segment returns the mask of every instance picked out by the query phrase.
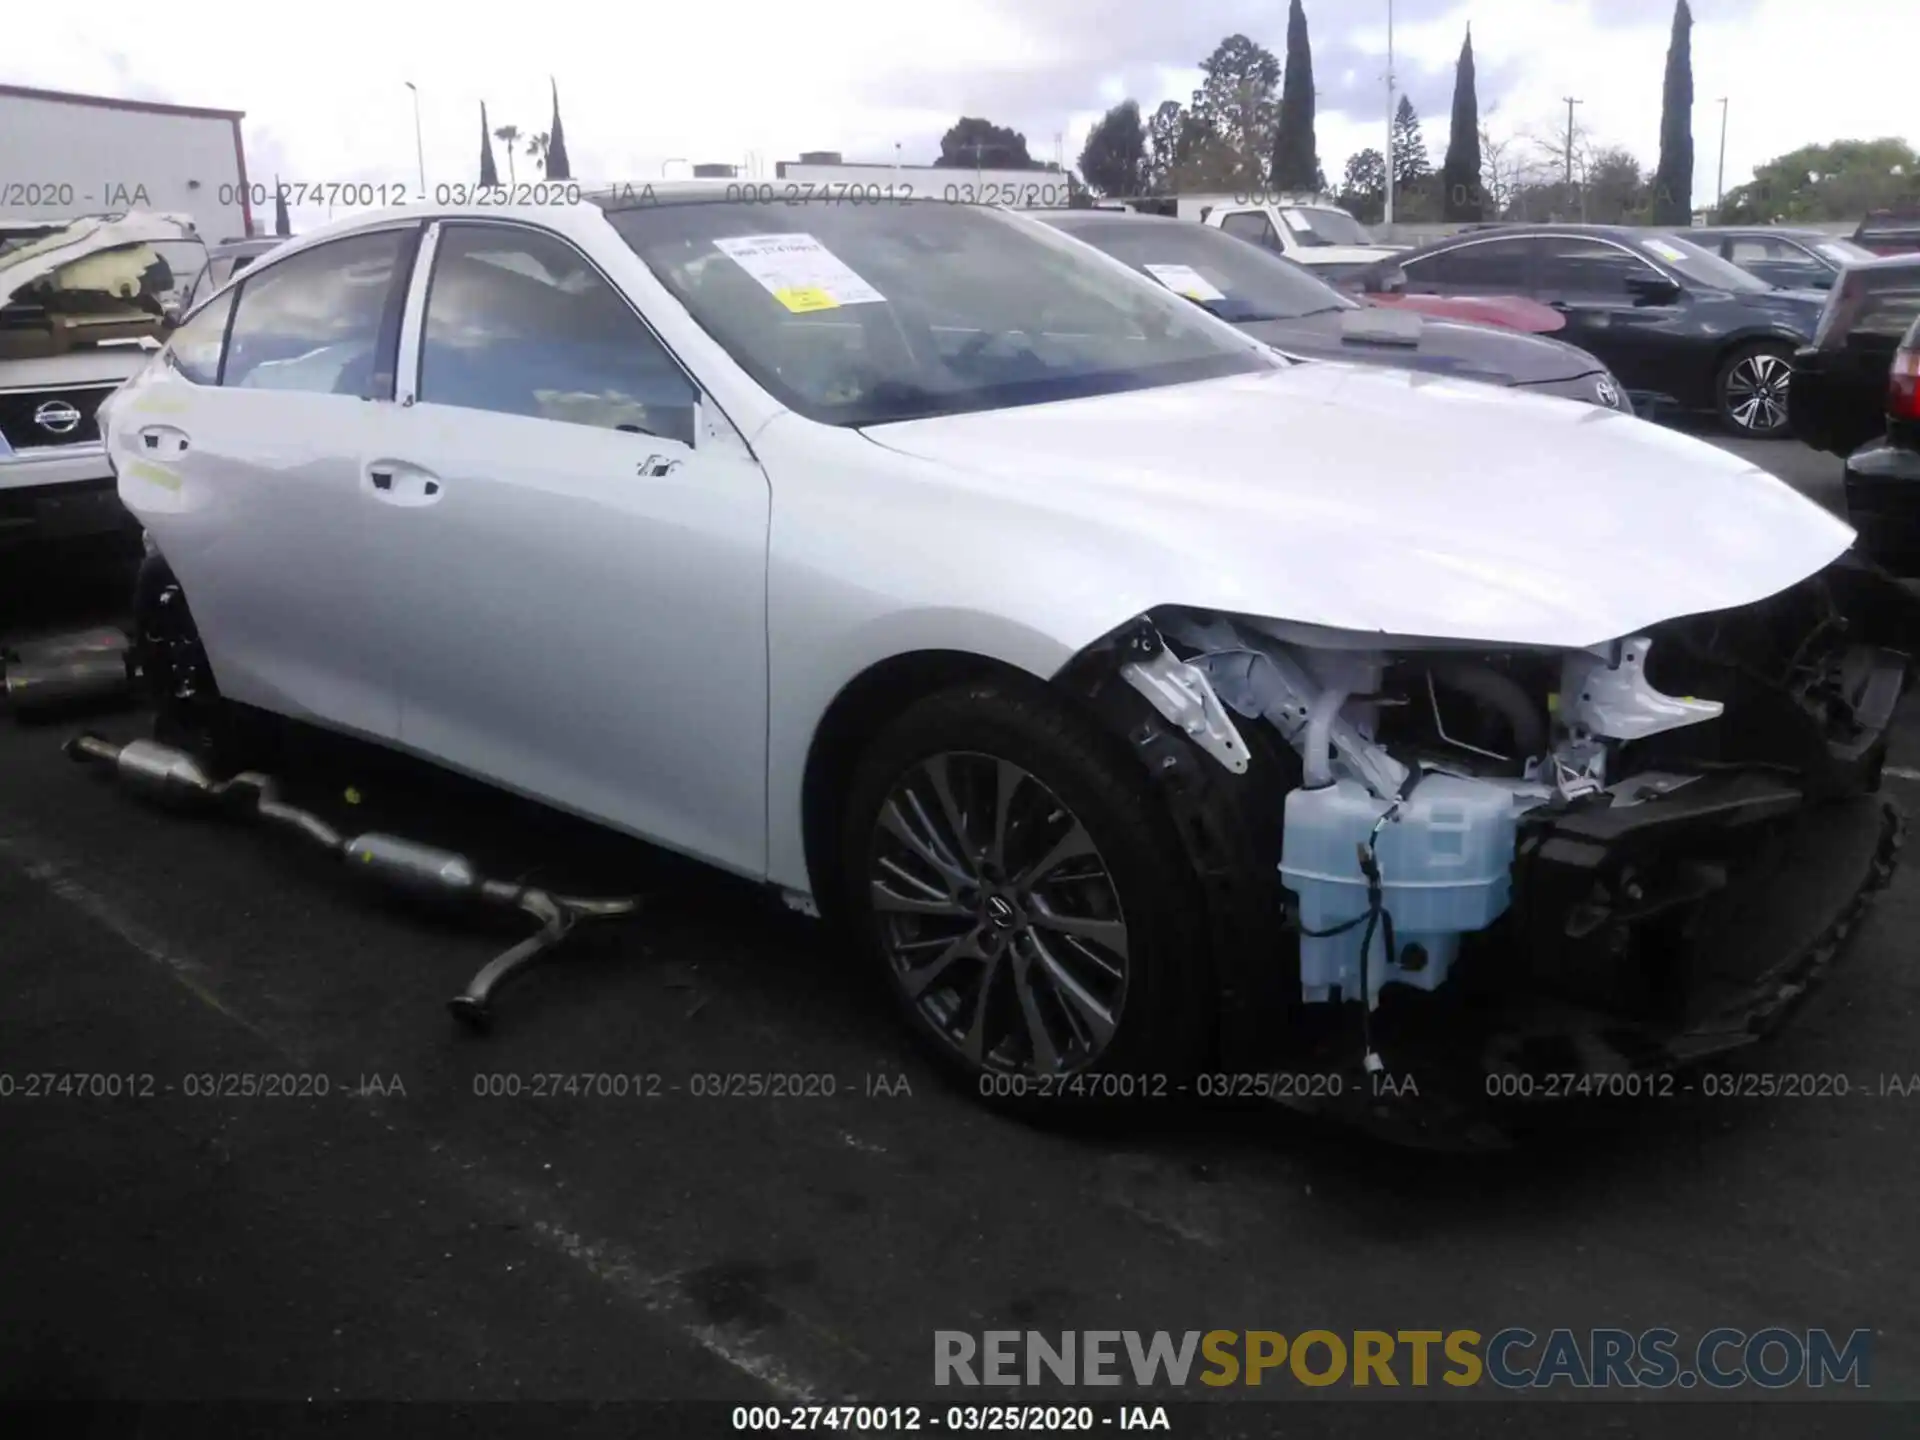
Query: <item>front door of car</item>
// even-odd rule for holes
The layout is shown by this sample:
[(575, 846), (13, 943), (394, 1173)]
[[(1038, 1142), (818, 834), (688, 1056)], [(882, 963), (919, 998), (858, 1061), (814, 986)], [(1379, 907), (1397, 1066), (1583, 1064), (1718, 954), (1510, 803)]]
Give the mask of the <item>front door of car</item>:
[(767, 672), (765, 603), (770, 488), (750, 449), (619, 292), (569, 241), (536, 226), (477, 221), (441, 223), (424, 246), (403, 349), (400, 399), (365, 476), (381, 524), (406, 561), (389, 594), (389, 628), (400, 651), (402, 746), (558, 805), (745, 873), (764, 873)]
[(124, 494), (142, 517), (185, 590), (221, 691), (228, 698), (384, 740), (397, 736), (399, 711), (385, 620), (388, 562), (360, 481), (366, 449), (391, 401), (400, 324), (420, 226), (405, 224), (341, 237), (262, 268), (200, 311), (172, 337), (166, 362), (117, 407), (112, 429)]
[(1676, 395), (1686, 388), (1675, 381), (1675, 332), (1687, 302), (1686, 292), (1675, 285), (1664, 295), (1635, 287), (1660, 285), (1667, 278), (1653, 266), (1613, 240), (1574, 235), (1559, 235), (1541, 239), (1536, 297), (1567, 317), (1567, 328), (1554, 337), (1589, 351), (1603, 360), (1630, 392)]

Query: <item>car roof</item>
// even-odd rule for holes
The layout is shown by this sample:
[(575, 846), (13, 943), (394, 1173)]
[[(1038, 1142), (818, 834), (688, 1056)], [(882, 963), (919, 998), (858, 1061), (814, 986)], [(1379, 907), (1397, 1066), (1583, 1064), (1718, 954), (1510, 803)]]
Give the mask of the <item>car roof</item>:
[(1774, 235), (1792, 238), (1823, 240), (1848, 238), (1816, 229), (1766, 225), (1722, 225), (1699, 227), (1676, 227), (1675, 233), (1733, 236), (1769, 236)]
[[(1082, 207), (1074, 208), (1033, 209), (1020, 212), (1049, 223), (1057, 220), (1078, 219), (1097, 220), (1104, 223), (1193, 225), (1173, 217), (1129, 210)], [(1208, 227), (1191, 226), (1196, 229)]]
[(1886, 256), (1878, 256), (1873, 259), (1853, 262), (1846, 267), (1848, 272), (1862, 271), (1867, 272), (1875, 272), (1913, 268), (1920, 268), (1920, 253), (1908, 253)]

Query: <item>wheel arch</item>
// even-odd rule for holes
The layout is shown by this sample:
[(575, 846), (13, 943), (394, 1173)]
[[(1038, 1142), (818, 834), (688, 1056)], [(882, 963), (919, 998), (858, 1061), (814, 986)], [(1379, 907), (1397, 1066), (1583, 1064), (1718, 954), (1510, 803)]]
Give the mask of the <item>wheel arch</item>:
[(1255, 751), (1249, 773), (1234, 776), (1161, 715), (1121, 674), (1124, 642), (1149, 616), (1129, 619), (1075, 654), (1049, 678), (981, 653), (946, 648), (906, 651), (875, 662), (846, 684), (824, 712), (808, 751), (801, 789), (803, 844), (812, 894), (824, 917), (837, 922), (839, 804), (863, 747), (890, 718), (918, 700), (950, 686), (992, 676), (1082, 713), (1130, 753), (1174, 830), (1200, 887), (1211, 976), (1217, 1003), (1214, 1048), (1221, 1058), (1253, 1058), (1272, 1046), (1274, 1018), (1287, 1012), (1298, 994), (1297, 957), (1286, 950), (1277, 862), (1285, 793), (1298, 781), (1297, 759), (1276, 738), (1252, 726), (1247, 736)]
[(839, 890), (838, 829), (848, 781), (866, 746), (891, 719), (919, 700), (955, 685), (992, 678), (1032, 690), (1047, 690), (1047, 681), (1011, 662), (982, 653), (958, 649), (928, 648), (898, 652), (872, 663), (844, 685), (824, 711), (808, 746), (800, 789), (802, 843), (809, 882), (815, 904), (826, 914), (834, 908)]

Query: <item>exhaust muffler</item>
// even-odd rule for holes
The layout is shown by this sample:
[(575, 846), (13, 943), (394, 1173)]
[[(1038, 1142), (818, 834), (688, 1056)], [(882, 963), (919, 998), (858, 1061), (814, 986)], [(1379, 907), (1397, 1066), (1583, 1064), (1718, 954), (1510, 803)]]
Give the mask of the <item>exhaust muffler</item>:
[(9, 707), (17, 713), (120, 698), (131, 689), (134, 672), (128, 636), (115, 629), (98, 629), (16, 646), (12, 663), (6, 664), (4, 690)]
[(68, 740), (64, 753), (77, 762), (111, 765), (118, 780), (134, 793), (169, 808), (248, 809), (253, 816), (300, 836), (314, 847), (346, 863), (351, 872), (408, 893), (444, 901), (517, 909), (540, 923), (537, 931), (481, 968), (462, 993), (447, 1003), (452, 1015), (472, 1028), (484, 1029), (491, 1023), (495, 993), (562, 940), (579, 920), (624, 916), (638, 909), (638, 897), (577, 897), (486, 877), (462, 854), (394, 835), (372, 832), (345, 838), (321, 816), (283, 801), (275, 777), (252, 770), (216, 782), (189, 753), (145, 738), (118, 744), (88, 733)]

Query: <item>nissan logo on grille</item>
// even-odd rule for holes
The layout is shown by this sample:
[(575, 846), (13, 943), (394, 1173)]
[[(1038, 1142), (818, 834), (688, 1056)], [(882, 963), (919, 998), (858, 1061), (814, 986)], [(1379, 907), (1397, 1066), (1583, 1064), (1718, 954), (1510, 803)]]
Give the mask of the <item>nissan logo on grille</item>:
[(33, 417), (35, 423), (42, 429), (53, 435), (66, 435), (78, 427), (83, 417), (81, 412), (71, 404), (60, 400), (50, 400), (40, 405), (35, 411)]

